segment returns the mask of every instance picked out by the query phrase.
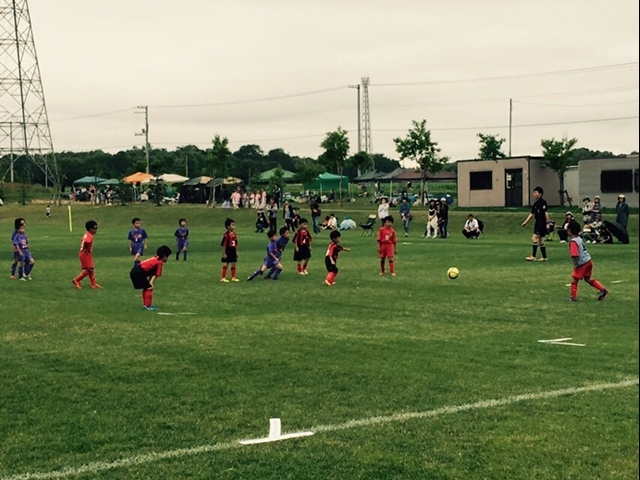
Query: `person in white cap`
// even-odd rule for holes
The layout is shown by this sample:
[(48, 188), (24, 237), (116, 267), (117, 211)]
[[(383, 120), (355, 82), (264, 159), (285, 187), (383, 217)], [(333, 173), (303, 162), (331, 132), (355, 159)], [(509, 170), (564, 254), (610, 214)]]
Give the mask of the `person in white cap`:
[(620, 225), (626, 230), (628, 225), (629, 211), (629, 207), (626, 201), (624, 193), (618, 196), (618, 201), (616, 205), (616, 222)]
[(446, 197), (442, 197), (440, 200), (440, 204), (438, 210), (438, 219), (439, 225), (438, 225), (441, 239), (447, 238), (448, 232), (447, 233), (448, 223), (448, 211), (449, 209)]

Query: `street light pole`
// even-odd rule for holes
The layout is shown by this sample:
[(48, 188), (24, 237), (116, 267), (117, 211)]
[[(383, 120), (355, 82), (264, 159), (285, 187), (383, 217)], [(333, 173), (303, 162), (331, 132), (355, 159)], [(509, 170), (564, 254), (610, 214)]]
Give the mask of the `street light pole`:
[(142, 111), (136, 111), (137, 114), (141, 113), (145, 113), (145, 127), (141, 133), (135, 133), (136, 136), (145, 135), (145, 146), (146, 168), (146, 174), (150, 173), (149, 156), (149, 129), (148, 110), (148, 106), (137, 106), (136, 108), (144, 110)]
[(358, 140), (357, 144), (358, 146), (358, 152), (362, 152), (361, 145), (361, 125), (360, 102), (360, 84), (356, 84), (358, 85), (349, 85), (349, 88), (353, 88), (357, 89), (357, 120)]

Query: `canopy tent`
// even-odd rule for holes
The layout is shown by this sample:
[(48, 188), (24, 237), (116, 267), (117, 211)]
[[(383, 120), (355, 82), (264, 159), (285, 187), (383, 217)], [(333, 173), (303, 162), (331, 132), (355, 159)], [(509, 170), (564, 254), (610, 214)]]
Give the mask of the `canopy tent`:
[(205, 176), (200, 176), (198, 177), (192, 178), (188, 180), (183, 183), (183, 186), (193, 186), (204, 185), (211, 181), (212, 179), (211, 177)]
[(153, 178), (153, 175), (147, 173), (141, 172), (137, 172), (133, 174), (128, 176), (123, 179), (123, 182), (132, 184), (141, 183), (142, 183), (151, 178)]
[(226, 185), (237, 185), (243, 183), (243, 180), (239, 178), (230, 176), (228, 176), (222, 180), (222, 183)]
[(349, 183), (350, 182), (349, 178), (345, 176), (335, 175), (327, 172), (322, 174), (315, 178), (312, 182), (308, 184), (304, 184), (303, 187), (305, 190), (314, 189), (322, 191), (336, 190), (340, 188), (340, 183), (342, 183), (342, 188), (348, 189)]
[[(271, 169), (266, 171), (262, 173), (258, 177), (260, 181), (269, 181), (275, 174), (278, 169), (278, 167)], [(281, 169), (282, 175), (283, 180), (288, 181), (294, 181), (297, 175), (293, 172)]]
[(96, 185), (105, 180), (104, 178), (96, 176), (86, 176), (72, 182), (75, 185), (92, 185), (90, 184)]
[(119, 179), (113, 178), (109, 179), (106, 179), (98, 182), (98, 185), (102, 185), (100, 186), (107, 185), (118, 185), (122, 183)]
[(165, 173), (156, 177), (152, 177), (140, 183), (146, 183), (156, 181), (161, 181), (168, 185), (177, 183), (181, 183), (186, 182), (190, 178), (181, 175), (169, 173)]
[(383, 176), (386, 175), (386, 172), (372, 171), (370, 172), (364, 173), (355, 178), (354, 179), (355, 182), (361, 182), (374, 181)]

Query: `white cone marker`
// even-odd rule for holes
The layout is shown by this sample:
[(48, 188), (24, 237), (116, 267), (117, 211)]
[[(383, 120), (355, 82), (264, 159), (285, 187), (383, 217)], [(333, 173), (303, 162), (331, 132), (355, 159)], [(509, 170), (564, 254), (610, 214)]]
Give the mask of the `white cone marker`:
[(310, 436), (314, 434), (314, 432), (310, 431), (290, 433), (282, 435), (281, 432), (281, 422), (280, 418), (270, 418), (270, 429), (268, 437), (245, 440), (240, 440), (239, 443), (245, 445), (264, 443), (284, 440), (294, 438)]

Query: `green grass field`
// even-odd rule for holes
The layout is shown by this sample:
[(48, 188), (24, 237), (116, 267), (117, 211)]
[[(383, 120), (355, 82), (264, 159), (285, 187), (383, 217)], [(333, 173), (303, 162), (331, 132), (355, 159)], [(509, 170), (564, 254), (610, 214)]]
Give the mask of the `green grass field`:
[[(0, 480), (72, 478), (108, 479), (638, 479), (638, 215), (632, 215), (631, 245), (588, 245), (595, 264), (594, 275), (612, 291), (604, 302), (596, 302), (597, 291), (582, 282), (577, 303), (568, 302), (571, 265), (566, 245), (550, 242), (548, 263), (528, 263), (531, 228), (520, 228), (526, 212), (482, 212), (486, 234), (477, 241), (466, 241), (459, 232), (467, 212), (452, 211), (449, 239), (421, 239), (423, 213), (415, 212), (410, 238), (399, 237), (396, 278), (379, 277), (375, 238), (361, 236), (360, 231), (343, 232), (342, 243), (353, 250), (340, 256), (336, 287), (322, 286), (327, 233), (315, 236), (309, 276), (297, 276), (290, 246), (285, 251), (285, 271), (277, 282), (243, 280), (262, 263), (267, 235), (253, 233), (254, 213), (189, 206), (73, 206), (73, 233), (69, 232), (66, 206), (54, 208), (51, 219), (45, 219), (43, 206), (6, 205), (0, 209), (0, 230), (5, 234), (5, 272), (0, 290)], [(150, 235), (151, 251), (163, 243), (173, 246), (178, 217), (187, 217), (192, 234), (188, 262), (170, 260), (157, 284), (154, 301), (164, 313), (191, 313), (171, 316), (142, 311), (139, 291), (132, 289), (128, 276), (132, 263), (126, 239), (132, 217), (139, 216)], [(27, 217), (27, 232), (36, 262), (31, 283), (9, 280), (10, 235), (14, 216)], [(80, 271), (77, 253), (86, 220), (99, 221), (94, 251), (99, 290), (74, 289), (70, 280)], [(240, 284), (220, 284), (220, 239), (227, 214), (238, 222)], [(240, 445), (237, 440), (266, 437), (270, 418), (281, 418), (283, 433), (314, 431), (313, 436), (249, 446)], [(334, 210), (362, 222), (371, 206)], [(558, 337), (586, 346), (560, 345), (537, 342)], [(445, 278), (449, 266), (461, 269), (458, 281)]]

